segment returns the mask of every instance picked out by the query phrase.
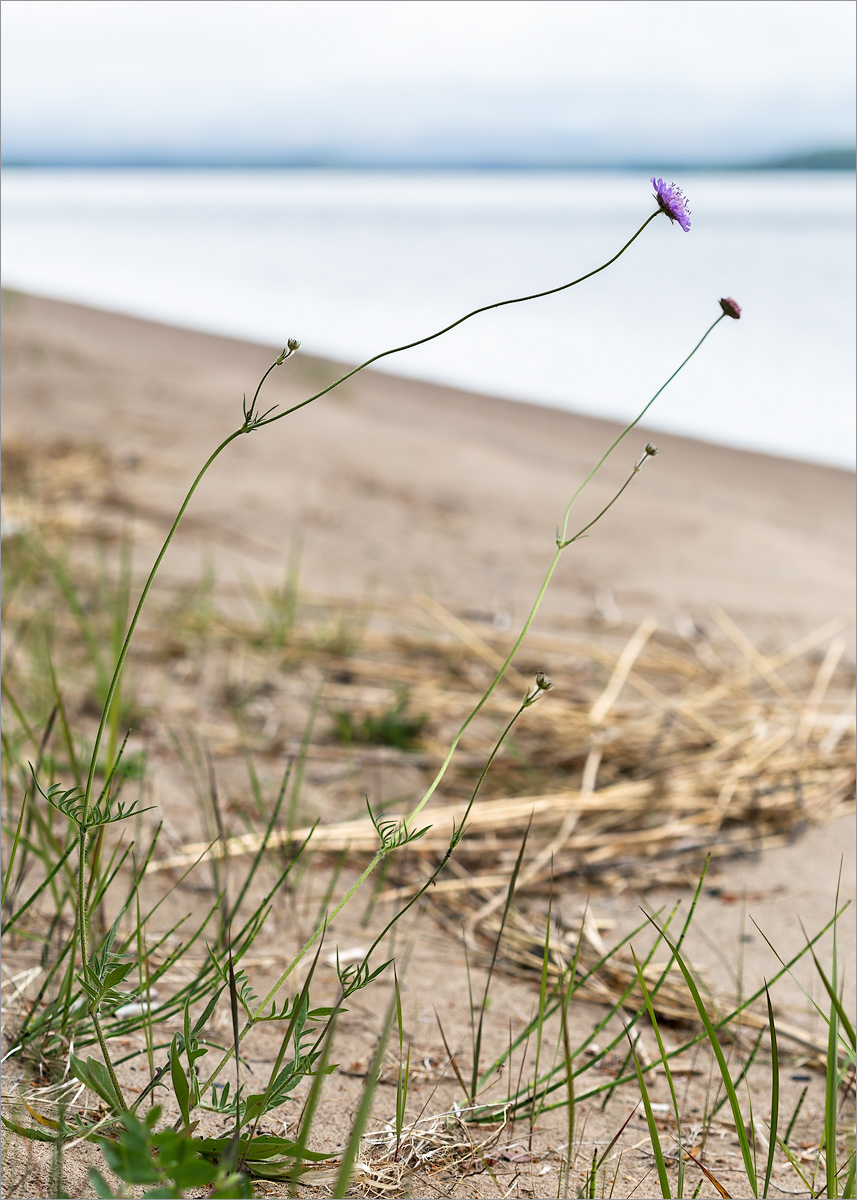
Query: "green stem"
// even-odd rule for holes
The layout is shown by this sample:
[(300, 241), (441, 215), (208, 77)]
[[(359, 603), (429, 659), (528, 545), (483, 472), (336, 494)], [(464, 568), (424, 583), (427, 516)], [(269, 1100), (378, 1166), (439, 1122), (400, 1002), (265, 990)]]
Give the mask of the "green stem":
[(97, 1012), (93, 1011), (91, 1013), (95, 1030), (107, 1070), (121, 1110), (126, 1113), (128, 1108), (107, 1048), (106, 1041)]
[[(503, 678), (525, 639), (537, 614), (565, 548), (584, 534), (615, 502), (639, 471), (639, 464), (613, 498), (598, 515), (570, 539), (558, 538), (555, 552), (531, 610), (515, 643), (488, 688), (458, 730), (436, 775), (419, 802), (405, 820), (409, 825), (416, 819), (433, 795), (446, 773), (464, 733), (484, 706)], [(319, 925), (256, 1008), (239, 1035), (239, 1043), (254, 1025), (259, 1015), (268, 1005), (302, 959), (388, 853), (388, 849), (382, 847), (375, 855), (356, 881)], [(694, 348), (635, 418), (614, 441), (578, 489), (566, 510), (563, 532), (567, 529), (568, 517), (573, 502), (629, 431), (634, 428), (656, 399), (692, 357), (725, 314), (722, 314), (709, 328)], [(201, 1093), (214, 1081), (231, 1056), (231, 1050), (221, 1061), (201, 1089)]]
[(182, 519), (199, 484), (209, 468), (228, 445), (247, 430), (243, 425), (223, 441), (209, 457), (195, 478), (180, 507), (145, 583), (120, 651), (102, 711), (90, 761), (83, 801), (82, 815), (85, 819), (91, 797), (99, 752), (109, 714), (117, 691), (127, 655), (141, 613), (157, 573)]
[(584, 536), (588, 530), (594, 526), (618, 500), (639, 472), (640, 468), (642, 464), (638, 464), (634, 469), (631, 474), (622, 486), (600, 512), (574, 535), (561, 543), (558, 549), (562, 549), (572, 544)]
[(635, 428), (651, 407), (655, 401), (689, 361), (718, 324), (728, 314), (724, 312), (716, 319), (687, 356), (652, 397), (633, 421), (625, 427), (592, 469), (574, 493), (566, 509), (562, 526), (562, 533), (557, 536), (558, 543), (565, 541), (570, 513), (573, 506), (580, 494), (600, 469), (619, 444), (633, 428)]
[(374, 355), (311, 397), (274, 416), (259, 421), (257, 427), (275, 422), (308, 405), (379, 360), (425, 344), (445, 334), (476, 315), (503, 307), (522, 303), (560, 293), (596, 275), (617, 261), (639, 236), (650, 222), (662, 212), (661, 208), (652, 213), (623, 247), (605, 263), (572, 281), (556, 287), (524, 296), (509, 299), (476, 308), (434, 333), (430, 335)]
[(572, 506), (580, 494), (624, 438), (638, 423), (669, 384), (690, 360), (716, 326), (726, 314), (722, 313), (712, 324), (691, 351), (642, 409), (635, 419), (624, 428), (576, 490), (565, 511), (562, 527), (562, 533), (557, 535), (557, 548), (532, 608), (516, 641), (491, 684), (458, 731), (438, 772), (425, 794), (409, 817), (410, 822), (417, 817), (443, 779), (462, 736), (500, 682), (519, 650), (538, 612), (553, 575), (557, 567), (563, 550), (579, 538), (596, 523), (615, 502), (638, 472), (637, 468), (601, 512), (571, 538), (566, 537), (569, 518)]
[[(85, 890), (86, 845), (87, 829), (85, 823), (80, 823), (79, 830), (78, 894), (77, 914), (78, 930), (82, 961), (82, 969), (85, 975), (88, 969), (87, 910), (85, 900)], [(102, 1051), (105, 1064), (121, 1110), (127, 1112), (127, 1105), (108, 1051), (96, 1004), (89, 1010), (97, 1038)]]
[[(240, 1033), (238, 1038), (239, 1044), (253, 1026), (260, 1013), (272, 1002), (278, 990), (336, 916), (346, 905), (362, 884), (392, 847), (379, 850), (364, 872), (331, 913), (326, 916), (270, 991), (260, 1002)], [(483, 782), (495, 758), (507, 736), (518, 719), (528, 705), (522, 703), (504, 728), (481, 772), (462, 818), (459, 834), (471, 811)], [(375, 940), (364, 958), (364, 963), (368, 962), (371, 955), (390, 928), (397, 921), (416, 903), (442, 871), (459, 839), (454, 837), (442, 861), (423, 886), (386, 926)], [(230, 1060), (233, 1051), (226, 1053), (200, 1089), (202, 1095)]]
[[(207, 470), (223, 450), (245, 430), (244, 425), (220, 444), (207, 460), (193, 482), (175, 518), (146, 581), (121, 648), (104, 704), (92, 752), (79, 820), (79, 836), (77, 917), (78, 933), (83, 972), (87, 972), (89, 959), (87, 928), (86, 885), (86, 858), (87, 814), (92, 792), (100, 747), (112, 705), (118, 689), (124, 665), (137, 623), (157, 572), (191, 499)], [(127, 1106), (115, 1073), (97, 1011), (91, 1011), (93, 1023), (102, 1053), (121, 1108), (127, 1111)], [(110, 763), (106, 771), (109, 779)]]

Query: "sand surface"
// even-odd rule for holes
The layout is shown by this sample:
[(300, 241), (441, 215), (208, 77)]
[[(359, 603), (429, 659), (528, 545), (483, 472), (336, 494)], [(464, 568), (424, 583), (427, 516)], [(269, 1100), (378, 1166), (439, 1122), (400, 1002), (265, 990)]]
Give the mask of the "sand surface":
[[(293, 542), (301, 539), (301, 578), (307, 590), (354, 594), (370, 586), (397, 596), (423, 586), (451, 605), (507, 612), (515, 624), (526, 614), (553, 553), (555, 529), (574, 490), (620, 430), (610, 422), (366, 372), (309, 407), (230, 446), (197, 491), (182, 540), (166, 561), (171, 572), (198, 568), (200, 542), (214, 542), (222, 575), (239, 555), (259, 579), (281, 577)], [(660, 451), (597, 530), (567, 553), (545, 603), (546, 619), (614, 604), (626, 618), (653, 613), (665, 622), (719, 605), (741, 626), (778, 622), (806, 630), (854, 608), (854, 475), (846, 471), (722, 448), (676, 437), (633, 431), (576, 504), (572, 532), (586, 524), (614, 495), (651, 437)], [(240, 425), (242, 393), (251, 393), (277, 350), (35, 298), (7, 298), (3, 312), (3, 437), (12, 440), (73, 438), (102, 441), (125, 460), (137, 507), (152, 520), (152, 539), (172, 517), (195, 472), (217, 443)], [(298, 356), (270, 376), (263, 394), (264, 405), (290, 406), (338, 378), (339, 365)]]
[[(514, 627), (525, 617), (554, 551), (554, 532), (571, 494), (620, 430), (609, 422), (367, 372), (307, 408), (228, 447), (199, 488), (165, 568), (170, 577), (195, 576), (213, 552), (218, 577), (226, 583), (248, 574), (261, 583), (281, 580), (299, 545), (301, 586), (309, 592), (398, 598), (426, 590), (456, 614), (478, 613)], [(584, 526), (611, 499), (650, 439), (660, 450), (592, 534), (565, 552), (537, 625), (558, 630), (582, 615), (632, 622), (652, 614), (665, 629), (690, 618), (704, 626), (718, 607), (751, 637), (797, 637), (851, 611), (854, 603), (854, 475), (843, 471), (634, 430), (575, 506), (571, 530)], [(3, 441), (18, 448), (64, 441), (103, 445), (122, 468), (122, 502), (134, 501), (137, 564), (148, 565), (194, 474), (213, 448), (240, 425), (242, 393), (249, 393), (279, 350), (178, 329), (34, 297), (3, 294)], [(748, 909), (776, 944), (794, 946), (799, 915), (808, 929), (820, 927), (831, 915), (840, 862), (842, 900), (855, 899), (853, 822), (849, 817), (753, 861), (720, 865), (716, 881), (723, 894), (703, 900), (709, 962), (733, 959), (741, 916), (722, 896), (754, 895)], [(298, 355), (272, 374), (262, 396), (264, 405), (291, 406), (338, 377), (338, 365)], [(444, 948), (434, 930), (420, 977), (430, 985), (432, 961), (463, 971), (460, 952)], [(636, 919), (640, 897), (624, 896), (604, 904), (619, 922)], [(528, 1003), (514, 989), (503, 1000), (512, 1010)], [(758, 938), (746, 951), (766, 971)], [(853, 625), (843, 626), (849, 657), (854, 653)], [(440, 996), (464, 986), (446, 978)], [(654, 904), (673, 899), (653, 891), (646, 899)]]

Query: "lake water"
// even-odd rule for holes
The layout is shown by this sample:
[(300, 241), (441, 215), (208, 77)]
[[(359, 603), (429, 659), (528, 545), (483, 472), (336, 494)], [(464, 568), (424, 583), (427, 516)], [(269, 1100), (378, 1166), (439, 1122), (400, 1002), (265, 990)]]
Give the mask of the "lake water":
[[(559, 285), (605, 262), (626, 242), (654, 207), (646, 177), (614, 172), (104, 171), (5, 169), (2, 179), (2, 282), (6, 286), (198, 329), (279, 345), (295, 335), (306, 351), (351, 363), (436, 330), (476, 306)], [(659, 216), (615, 266), (564, 294), (480, 315), (432, 344), (385, 360), (391, 372), (621, 420), (630, 420), (682, 360), (719, 312), (718, 298), (731, 295), (745, 308), (741, 322), (726, 320), (651, 410), (648, 425), (701, 439), (852, 468), (854, 464), (855, 180), (846, 173), (746, 173), (689, 175), (683, 182), (693, 215), (690, 234)]]

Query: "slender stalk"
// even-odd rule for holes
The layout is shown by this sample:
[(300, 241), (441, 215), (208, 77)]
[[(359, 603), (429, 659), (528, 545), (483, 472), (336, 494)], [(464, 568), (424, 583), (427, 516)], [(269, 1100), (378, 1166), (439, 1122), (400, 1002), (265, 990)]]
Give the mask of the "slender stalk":
[(578, 487), (574, 493), (566, 509), (563, 522), (561, 535), (558, 534), (558, 542), (565, 541), (568, 523), (572, 507), (581, 493), (619, 444), (633, 428), (635, 428), (661, 394), (695, 354), (716, 326), (727, 315), (724, 311), (712, 324), (687, 356), (652, 397), (633, 421), (621, 432)]
[[(272, 370), (289, 357), (297, 343), (290, 344), (288, 352), (284, 350), (262, 376), (249, 408), (245, 405), (245, 420), (241, 427), (226, 438), (207, 459), (194, 480), (176, 516), (146, 581), (120, 652), (104, 705), (92, 753), (83, 802), (84, 816), (90, 800), (99, 751), (109, 713), (117, 690), (127, 654), (139, 617), (164, 556), (199, 484), (209, 468), (230, 443), (243, 434), (282, 419), (316, 400), (380, 359), (414, 348), (436, 339), (473, 317), (487, 311), (560, 293), (596, 275), (614, 263), (636, 240), (651, 221), (662, 212), (661, 207), (649, 216), (620, 250), (602, 265), (563, 285), (524, 296), (508, 299), (479, 307), (430, 335), (374, 355), (317, 393), (298, 404), (274, 416), (256, 416), (255, 405), (263, 385)], [(627, 429), (625, 434), (638, 422), (660, 393), (685, 364), (686, 359)], [(624, 433), (606, 453), (575, 494), (572, 502), (623, 437)]]
[(85, 818), (91, 797), (99, 752), (109, 714), (118, 688), (127, 655), (143, 608), (163, 559), (198, 486), (210, 467), (228, 445), (248, 430), (245, 424), (222, 441), (209, 457), (197, 474), (180, 507), (147, 578), (118, 656), (103, 708), (91, 756), (83, 800), (83, 817)]
[(369, 366), (387, 357), (425, 344), (442, 336), (466, 321), (479, 314), (503, 307), (522, 303), (560, 293), (596, 275), (614, 263), (633, 243), (640, 235), (649, 223), (663, 211), (660, 207), (647, 218), (645, 222), (615, 255), (597, 268), (563, 285), (521, 297), (513, 298), (478, 307), (434, 333), (430, 335), (374, 355), (314, 395), (277, 415), (259, 421), (260, 426), (278, 421), (318, 399)]
[[(550, 684), (539, 686), (525, 697), (501, 733), (481, 771), (458, 827), (458, 833), (454, 834), (444, 858), (417, 893), (409, 901), (387, 924), (371, 945), (363, 960), (365, 964), (389, 930), (425, 893), (444, 868), (463, 832), (465, 824), (488, 772), (507, 736), (525, 709), (533, 704), (541, 692), (549, 689)], [(239, 1042), (250, 1032), (259, 1016), (273, 1000), (278, 990), (306, 954), (324, 933), (334, 918), (347, 904), (378, 863), (397, 847), (382, 847), (359, 878), (334, 909), (323, 918), (316, 929), (268, 993), (257, 1005), (238, 1037)], [(230, 1050), (221, 1059), (212, 1073), (200, 1087), (200, 1094), (204, 1093), (221, 1072), (231, 1056)]]
[[(246, 424), (224, 440), (208, 458), (194, 480), (173, 522), (144, 586), (119, 654), (104, 704), (92, 751), (79, 821), (79, 844), (77, 886), (77, 929), (83, 972), (87, 971), (89, 956), (86, 899), (86, 840), (88, 831), (87, 814), (93, 788), (99, 752), (112, 705), (118, 689), (124, 665), (139, 618), (158, 570), (187, 508), (200, 482), (211, 465), (224, 449), (246, 430)], [(110, 1057), (96, 1004), (91, 1011), (94, 1029), (121, 1109), (127, 1112), (127, 1106)]]
[(459, 729), (440, 768), (425, 794), (410, 815), (408, 820), (413, 820), (421, 811), (443, 779), (463, 734), (499, 684), (524, 641), (539, 610), (564, 549), (577, 540), (612, 506), (638, 472), (640, 463), (608, 504), (596, 517), (570, 538), (566, 536), (571, 509), (576, 499), (624, 438), (639, 422), (655, 401), (689, 361), (726, 314), (721, 314), (710, 327), (688, 355), (647, 403), (636, 417), (615, 440), (576, 490), (565, 511), (561, 532), (557, 536), (557, 548), (536, 598), (517, 639), (487, 690)]

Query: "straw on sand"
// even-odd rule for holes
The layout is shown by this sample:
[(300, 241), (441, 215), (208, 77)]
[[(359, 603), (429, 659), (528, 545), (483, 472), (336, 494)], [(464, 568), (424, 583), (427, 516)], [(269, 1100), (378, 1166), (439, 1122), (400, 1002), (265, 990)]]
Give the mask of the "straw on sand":
[[(466, 796), (504, 718), (533, 677), (526, 661), (535, 653), (554, 664), (560, 685), (513, 730), (515, 756), (502, 752), (472, 812), (456, 860), (467, 868), (462, 878), (440, 878), (431, 893), (475, 904), (474, 925), (497, 909), (524, 829), (532, 818), (528, 852), (517, 883), (518, 892), (541, 889), (564, 874), (621, 888), (674, 880), (690, 882), (706, 857), (751, 852), (796, 835), (804, 827), (853, 810), (854, 670), (843, 662), (843, 617), (785, 646), (760, 649), (724, 613), (717, 611), (707, 634), (695, 627), (685, 637), (659, 628), (650, 617), (621, 639), (598, 632), (584, 636), (535, 635), (514, 665), (511, 685), (496, 692), (467, 734), (456, 773), (421, 815), (430, 830), (408, 850), (412, 859), (442, 855), (466, 808)], [(505, 655), (509, 635), (449, 613), (423, 596), (420, 605), (443, 627), (444, 634), (413, 628), (413, 610), (395, 626), (365, 632), (360, 655), (347, 657), (346, 681), (334, 687), (336, 706), (364, 712), (397, 686), (411, 684), (410, 708), (428, 715), (420, 750), (414, 753), (379, 747), (341, 747), (318, 741), (304, 749), (315, 760), (410, 763), (430, 768), (441, 761), (446, 742), (474, 702), (473, 683), (449, 671), (452, 632), (468, 672), (475, 660), (495, 670)], [(369, 817), (317, 826), (311, 840), (314, 850), (365, 857), (377, 849), (378, 835)], [(216, 848), (196, 842), (150, 866), (149, 871), (180, 871), (201, 858), (255, 854), (263, 838), (255, 833), (229, 838)], [(539, 790), (499, 791), (522, 762), (547, 785)], [(267, 846), (300, 845), (311, 831), (309, 826), (273, 833)], [(415, 878), (383, 893), (387, 900), (403, 900), (420, 886)]]

